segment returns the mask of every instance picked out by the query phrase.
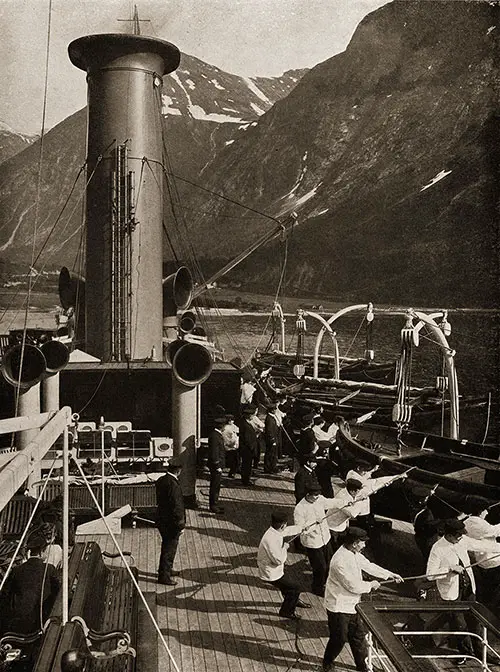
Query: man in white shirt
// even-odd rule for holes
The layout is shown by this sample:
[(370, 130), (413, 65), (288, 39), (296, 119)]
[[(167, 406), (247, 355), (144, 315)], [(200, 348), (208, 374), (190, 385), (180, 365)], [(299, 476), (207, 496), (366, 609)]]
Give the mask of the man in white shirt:
[(335, 552), (340, 547), (344, 533), (345, 533), (351, 520), (355, 519), (363, 509), (365, 505), (365, 499), (359, 496), (362, 490), (361, 483), (357, 480), (351, 479), (347, 479), (345, 483), (345, 488), (340, 489), (333, 499), (335, 504), (329, 508), (327, 520), (330, 531), (332, 552)]
[(372, 563), (362, 553), (369, 535), (361, 528), (351, 527), (346, 534), (343, 544), (332, 557), (326, 586), (324, 603), (328, 617), (329, 637), (323, 659), (323, 672), (333, 672), (335, 660), (342, 650), (346, 642), (350, 644), (357, 671), (368, 672), (367, 658), (368, 652), (365, 629), (356, 608), (363, 594), (367, 594), (380, 587), (380, 582), (363, 580), (363, 572), (374, 577), (387, 580), (392, 579), (398, 582), (402, 581), (401, 576)]
[(257, 388), (253, 381), (255, 380), (255, 373), (244, 369), (242, 376), (240, 402), (243, 405), (252, 403), (253, 397), (255, 392)]
[[(451, 519), (444, 522), (444, 536), (434, 543), (431, 549), (427, 564), (426, 574), (429, 581), (435, 581), (439, 596), (443, 601), (475, 600), (476, 592), (475, 578), (469, 560), (469, 551), (482, 551), (500, 554), (500, 544), (490, 540), (477, 540), (465, 535), (465, 525), (461, 520)], [(461, 613), (450, 611), (447, 619), (453, 631), (474, 631), (476, 624)], [(460, 652), (470, 656), (474, 654), (474, 648), (470, 637), (465, 635), (458, 638), (457, 648)], [(457, 662), (463, 663), (464, 659)]]
[(320, 449), (325, 448), (328, 450), (335, 441), (338, 429), (338, 425), (332, 423), (327, 429), (325, 419), (320, 415), (315, 415), (314, 417), (312, 429)]
[[(477, 563), (477, 577), (478, 581), (477, 592), (479, 601), (485, 604), (496, 613), (500, 605), (500, 554), (490, 551), (474, 552), (474, 558)], [(480, 496), (469, 502), (468, 510), (470, 514), (463, 519), (467, 536), (476, 539), (486, 539), (494, 542), (500, 534), (500, 524), (493, 525), (486, 520), (489, 510), (489, 502)]]
[(335, 499), (322, 497), (320, 485), (316, 482), (311, 482), (307, 488), (306, 496), (296, 504), (294, 511), (294, 524), (302, 530), (300, 540), (308, 557), (312, 570), (312, 592), (319, 596), (323, 596), (328, 570), (328, 565), (332, 554), (330, 542), (331, 537), (326, 515), (327, 511), (336, 504)]
[(279, 613), (281, 617), (296, 620), (301, 617), (295, 612), (296, 607), (307, 608), (311, 606), (300, 599), (300, 589), (297, 584), (285, 575), (285, 564), (289, 543), (285, 541), (285, 537), (290, 537), (299, 533), (300, 529), (294, 526), (287, 526), (287, 515), (280, 511), (276, 511), (271, 514), (271, 525), (263, 536), (258, 547), (257, 560), (259, 578), (264, 581), (273, 585), (280, 590), (283, 600)]
[[(361, 492), (364, 496), (357, 513), (357, 525), (364, 528), (368, 531), (372, 545), (380, 545), (380, 532), (376, 524), (375, 518), (371, 511), (371, 505), (370, 496), (398, 478), (394, 476), (373, 477), (373, 473), (378, 469), (378, 465), (371, 469), (369, 464), (365, 463), (358, 463), (355, 468), (349, 471), (346, 476), (346, 480), (351, 479), (356, 480), (361, 484), (362, 488)], [(406, 474), (401, 474), (400, 478), (404, 479)]]

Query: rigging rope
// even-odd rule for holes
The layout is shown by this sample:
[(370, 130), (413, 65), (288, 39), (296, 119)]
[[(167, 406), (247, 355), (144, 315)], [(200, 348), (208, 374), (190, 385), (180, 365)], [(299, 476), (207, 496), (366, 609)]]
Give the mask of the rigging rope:
[[(40, 250), (32, 263), (33, 270), (40, 257), (62, 216), (68, 204), (73, 193), (79, 178), (86, 164), (85, 162), (80, 168), (71, 188), (69, 194), (56, 218), (55, 222), (49, 231), (43, 244)], [(62, 230), (63, 232), (68, 225), (71, 218), (84, 197), (85, 197), (86, 189), (95, 172), (95, 168), (91, 175), (87, 181), (85, 187), (70, 214)], [(42, 265), (31, 283), (31, 291), (35, 287), (43, 271), (56, 251), (51, 254), (53, 255), (49, 255)], [(0, 323), (12, 305), (14, 301), (22, 291), (20, 287), (14, 294), (0, 316)], [(17, 315), (17, 311), (12, 318), (9, 327), (10, 329)], [(76, 233), (84, 227), (83, 222), (74, 233)], [(25, 300), (26, 306), (29, 306), (29, 295)], [(98, 162), (103, 159), (100, 156)]]
[(159, 626), (135, 577), (122, 551), (115, 535), (111, 529), (105, 516), (80, 464), (76, 460), (76, 465), (100, 516), (120, 556), (124, 566), (128, 573), (134, 585), (159, 637), (161, 642), (169, 657), (175, 672), (181, 672), (177, 664), (167, 643), (162, 631)]
[(41, 189), (42, 169), (44, 150), (45, 124), (47, 103), (48, 81), (49, 62), (52, 8), (52, 0), (49, 0), (48, 19), (46, 49), (43, 104), (38, 169), (36, 192), (35, 210), (33, 240), (31, 254), (31, 265), (28, 274), (28, 283), (21, 349), (18, 384), (16, 388), (15, 399), (15, 408), (14, 415), (18, 415), (20, 396), (20, 386), (25, 352), (27, 328), (30, 300), (32, 288), (37, 231), (39, 216), (39, 204)]
[(49, 481), (48, 480), (50, 477), (55, 466), (56, 460), (57, 458), (55, 457), (49, 470), (47, 478), (36, 500), (33, 510), (30, 515), (9, 564), (0, 584), (0, 593), (3, 588), (14, 563), (27, 535), (28, 535), (30, 527), (44, 494)]

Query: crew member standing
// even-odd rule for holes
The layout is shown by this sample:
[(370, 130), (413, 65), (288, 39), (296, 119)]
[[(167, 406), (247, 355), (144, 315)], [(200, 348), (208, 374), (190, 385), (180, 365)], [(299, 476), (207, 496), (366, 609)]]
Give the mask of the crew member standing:
[(277, 407), (277, 403), (271, 403), (268, 407), (268, 412), (266, 416), (264, 432), (265, 440), (264, 472), (270, 474), (278, 473), (277, 463), (279, 454), (281, 454), (282, 434), (280, 421), (276, 413)]
[(256, 415), (257, 407), (252, 404), (242, 406), (242, 418), (240, 422), (239, 448), (241, 463), (241, 480), (243, 484), (249, 486), (254, 485), (251, 481), (253, 463), (258, 447), (257, 435), (252, 418)]
[(397, 479), (402, 480), (406, 479), (406, 472), (397, 476), (391, 476), (373, 477), (373, 473), (378, 469), (378, 465), (370, 470), (370, 465), (363, 463), (359, 463), (354, 470), (350, 470), (346, 476), (346, 481), (351, 480), (358, 480), (362, 486), (362, 490), (360, 494), (363, 498), (362, 502), (358, 510), (356, 525), (365, 528), (369, 534), (372, 545), (380, 546), (380, 528), (376, 525), (375, 517), (371, 511), (371, 505), (370, 496), (379, 490)]
[(435, 518), (434, 514), (429, 505), (430, 496), (430, 492), (420, 487), (414, 487), (413, 493), (420, 505), (420, 509), (416, 514), (413, 522), (415, 542), (419, 549), (425, 562), (427, 562), (431, 548), (441, 535), (443, 524), (442, 520)]
[(183, 494), (178, 479), (182, 466), (182, 460), (180, 456), (173, 456), (169, 461), (166, 474), (157, 480), (155, 484), (157, 508), (157, 516), (156, 523), (162, 539), (158, 571), (158, 583), (165, 585), (176, 585), (176, 581), (172, 578), (180, 573), (172, 570), (180, 537), (185, 527), (185, 510)]
[(211, 512), (218, 514), (224, 514), (224, 509), (219, 504), (219, 497), (222, 479), (222, 471), (225, 465), (225, 450), (222, 429), (226, 423), (226, 417), (218, 417), (213, 420), (214, 426), (208, 437), (208, 464), (210, 472), (209, 501), (209, 507)]
[(234, 422), (234, 416), (231, 414), (226, 414), (226, 423), (222, 429), (225, 451), (225, 462), (228, 469), (228, 477), (230, 478), (234, 477), (240, 471), (239, 450), (239, 428)]
[[(465, 525), (461, 520), (451, 519), (444, 522), (443, 536), (435, 542), (431, 549), (428, 560), (426, 572), (428, 581), (435, 581), (440, 599), (444, 601), (453, 601), (460, 600), (471, 601), (475, 600), (476, 592), (475, 579), (469, 558), (468, 551), (490, 552), (494, 554), (500, 553), (500, 545), (493, 540), (478, 540), (465, 536)], [(474, 620), (460, 612), (450, 611), (447, 617), (453, 631), (458, 632), (474, 632), (476, 628)], [(464, 635), (457, 638), (457, 648), (461, 653), (471, 656), (475, 653), (480, 655), (480, 651), (469, 635)], [(460, 663), (467, 662), (465, 657)]]
[(364, 506), (364, 499), (360, 498), (362, 487), (359, 481), (352, 479), (348, 479), (345, 483), (345, 488), (340, 489), (332, 501), (336, 503), (329, 508), (327, 520), (331, 536), (331, 544), (332, 552), (335, 552), (340, 546), (351, 520), (356, 518)]
[(351, 527), (346, 534), (342, 545), (332, 557), (326, 585), (324, 604), (327, 612), (329, 636), (323, 659), (323, 672), (333, 672), (335, 660), (347, 642), (350, 644), (357, 672), (369, 672), (367, 661), (368, 651), (365, 628), (355, 608), (363, 595), (379, 588), (381, 584), (377, 581), (368, 581), (363, 579), (363, 572), (370, 576), (382, 579), (392, 579), (399, 583), (403, 580), (401, 576), (385, 569), (371, 562), (362, 554), (368, 535), (362, 528)]
[(326, 518), (326, 513), (331, 506), (335, 506), (335, 500), (322, 497), (320, 486), (316, 483), (312, 483), (308, 488), (306, 496), (294, 508), (294, 524), (302, 530), (300, 540), (308, 557), (312, 571), (312, 584), (311, 589), (313, 593), (319, 596), (323, 596), (328, 570), (328, 566), (331, 556), (330, 532)]
[(298, 468), (294, 478), (294, 491), (296, 504), (298, 504), (306, 495), (311, 485), (319, 485), (319, 483), (315, 472), (316, 466), (316, 459), (314, 454), (311, 454), (304, 456), (304, 463)]
[(295, 620), (301, 617), (295, 611), (296, 606), (307, 608), (311, 606), (300, 599), (300, 587), (285, 574), (285, 565), (289, 543), (285, 541), (285, 536), (292, 536), (300, 532), (299, 528), (292, 526), (287, 526), (287, 515), (279, 511), (271, 513), (271, 525), (262, 538), (259, 545), (257, 557), (259, 576), (262, 580), (271, 584), (278, 588), (282, 594), (284, 600), (278, 613), (281, 617)]
[[(496, 614), (500, 606), (500, 555), (493, 552), (475, 552), (478, 589), (478, 599)], [(469, 515), (463, 520), (467, 536), (476, 539), (483, 539), (493, 541), (500, 535), (500, 522), (494, 525), (485, 520), (489, 512), (487, 500), (481, 497), (476, 497), (468, 506)]]
[(316, 454), (319, 447), (313, 431), (314, 415), (313, 413), (308, 413), (302, 417), (302, 425), (298, 445), (299, 453), (299, 457), (310, 454)]

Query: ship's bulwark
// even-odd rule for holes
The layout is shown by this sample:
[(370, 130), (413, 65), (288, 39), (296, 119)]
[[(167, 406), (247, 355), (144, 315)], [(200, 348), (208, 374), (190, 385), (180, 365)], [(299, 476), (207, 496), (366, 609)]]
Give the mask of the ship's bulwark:
[[(170, 365), (162, 362), (133, 362), (128, 365), (124, 363), (71, 363), (60, 374), (60, 404), (70, 406), (73, 412), (79, 413), (81, 420), (98, 422), (101, 415), (107, 421), (131, 421), (133, 428), (150, 430), (153, 436), (172, 436), (171, 396), (172, 376)], [(201, 427), (202, 436), (207, 436), (215, 405), (220, 404), (235, 415), (238, 411), (240, 391), (240, 374), (233, 366), (223, 363), (215, 363), (210, 377), (201, 386), (201, 404), (202, 408)], [(14, 399), (13, 388), (0, 376), (0, 419), (14, 416)], [(4, 446), (11, 439), (3, 436)]]

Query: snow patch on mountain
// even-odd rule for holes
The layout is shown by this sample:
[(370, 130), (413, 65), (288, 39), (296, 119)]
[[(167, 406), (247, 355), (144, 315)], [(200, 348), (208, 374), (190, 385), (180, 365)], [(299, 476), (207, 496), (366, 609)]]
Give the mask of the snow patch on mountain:
[(452, 172), (450, 169), (449, 171), (441, 170), (426, 186), (422, 187), (420, 191), (423, 191), (429, 188)]
[(173, 99), (169, 96), (164, 94), (162, 96), (162, 115), (182, 116), (182, 112), (177, 107), (173, 107), (174, 103)]
[(268, 97), (262, 92), (250, 78), (243, 77), (242, 79), (246, 84), (251, 91), (259, 98), (266, 103), (270, 105), (272, 104)]
[(221, 114), (215, 113), (207, 113), (202, 107), (198, 105), (194, 105), (190, 104), (188, 107), (189, 112), (194, 119), (218, 122), (221, 123), (239, 123), (244, 120), (238, 117), (232, 117), (228, 115)]
[(258, 106), (252, 102), (251, 101), (250, 105), (253, 110), (260, 116), (263, 114), (264, 114), (265, 111), (263, 110)]

